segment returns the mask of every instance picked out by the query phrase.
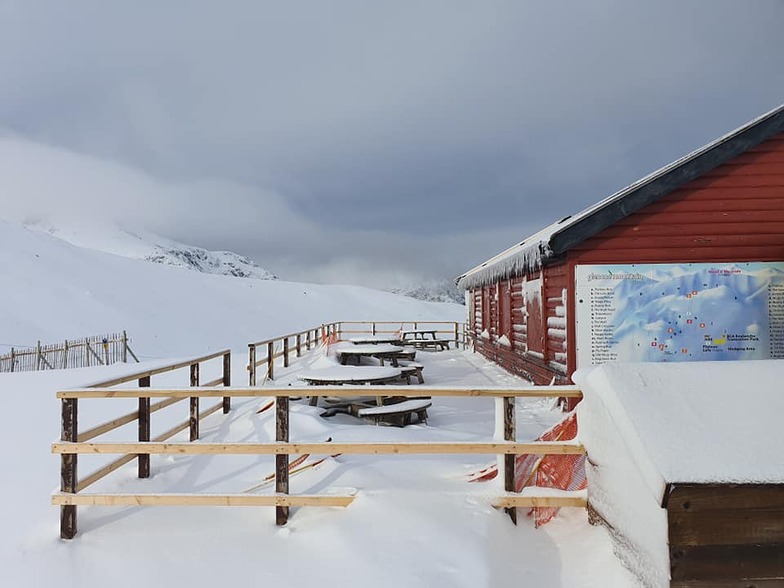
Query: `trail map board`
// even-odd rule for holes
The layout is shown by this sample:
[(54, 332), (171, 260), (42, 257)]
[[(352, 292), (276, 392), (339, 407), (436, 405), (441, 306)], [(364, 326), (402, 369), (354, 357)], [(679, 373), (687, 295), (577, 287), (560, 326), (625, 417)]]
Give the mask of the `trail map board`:
[(738, 360), (784, 358), (784, 262), (751, 262), (747, 263), (726, 263), (591, 265), (579, 265), (575, 268), (577, 368), (615, 360), (650, 362)]

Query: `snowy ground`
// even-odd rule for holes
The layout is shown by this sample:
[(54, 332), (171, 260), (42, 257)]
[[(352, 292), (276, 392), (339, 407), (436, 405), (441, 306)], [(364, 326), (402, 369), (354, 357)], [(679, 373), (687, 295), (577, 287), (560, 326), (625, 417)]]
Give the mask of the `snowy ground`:
[[(287, 527), (274, 526), (274, 508), (80, 507), (78, 536), (74, 541), (59, 540), (58, 509), (49, 505), (49, 495), (59, 482), (59, 459), (49, 453), (49, 445), (59, 434), (59, 407), (53, 392), (139, 367), (116, 366), (70, 371), (2, 375), (0, 381), (13, 415), (22, 416), (4, 428), (6, 445), (17, 449), (2, 454), (3, 480), (3, 529), (0, 545), (0, 566), (13, 586), (168, 586), (257, 585), (271, 580), (295, 587), (320, 585), (363, 586), (630, 586), (634, 584), (614, 557), (604, 529), (588, 526), (585, 511), (565, 509), (551, 524), (537, 530), (525, 516), (518, 527), (489, 505), (488, 496), (502, 492), (498, 481), (468, 485), (465, 475), (488, 464), (487, 456), (340, 456), (291, 478), (292, 493), (358, 492), (355, 502), (346, 509), (313, 507), (294, 509)], [(291, 420), (292, 441), (393, 441), (490, 440), (494, 425), (494, 400), (435, 398), (427, 425), (414, 425), (404, 428), (378, 427), (346, 415), (320, 418), (321, 409), (293, 401)], [(152, 479), (137, 480), (133, 463), (92, 487), (90, 491), (153, 492), (242, 492), (258, 484), (274, 468), (271, 456), (152, 457)], [(511, 385), (517, 380), (469, 352), (418, 353), (428, 385)], [(274, 411), (256, 412), (265, 400), (235, 400), (230, 416), (215, 414), (201, 424), (203, 441), (268, 441), (274, 438)], [(518, 411), (518, 440), (532, 439), (563, 416), (544, 400), (521, 402)], [(81, 429), (129, 411), (115, 399), (80, 403)], [(176, 405), (153, 415), (153, 435), (185, 417), (186, 406)], [(276, 385), (294, 381), (299, 371), (325, 360), (316, 351), (295, 363), (287, 374), (279, 371)], [(173, 374), (153, 380), (153, 386), (182, 385), (187, 374)], [(234, 379), (243, 382), (244, 362), (234, 361)], [(119, 432), (117, 438), (133, 440), (133, 424)], [(98, 465), (80, 458), (81, 476)], [(272, 492), (268, 485), (255, 491)]]

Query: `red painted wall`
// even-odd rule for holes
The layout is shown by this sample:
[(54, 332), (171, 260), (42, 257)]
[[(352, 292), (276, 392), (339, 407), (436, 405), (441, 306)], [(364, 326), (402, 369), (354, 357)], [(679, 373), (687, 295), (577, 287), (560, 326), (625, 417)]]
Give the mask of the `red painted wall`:
[[(574, 343), (574, 268), (575, 264), (718, 262), (745, 261), (784, 261), (784, 132), (671, 193), (571, 249), (563, 262), (549, 266), (529, 276), (517, 276), (500, 284), (501, 294), (507, 287), (511, 296), (511, 304), (500, 303), (490, 294), (488, 302), (492, 328), (488, 339), (481, 338), (476, 322), (472, 324), (477, 350), (510, 371), (540, 384), (565, 383), (575, 368)], [(542, 313), (526, 307), (524, 294), (526, 281), (537, 278), (542, 277)], [(500, 345), (497, 340), (507, 326), (506, 318), (498, 316), (508, 308), (511, 313), (512, 347)], [(476, 289), (475, 304), (481, 304), (481, 289)], [(495, 293), (497, 285), (485, 287), (488, 293)], [(542, 336), (544, 345), (530, 340)]]

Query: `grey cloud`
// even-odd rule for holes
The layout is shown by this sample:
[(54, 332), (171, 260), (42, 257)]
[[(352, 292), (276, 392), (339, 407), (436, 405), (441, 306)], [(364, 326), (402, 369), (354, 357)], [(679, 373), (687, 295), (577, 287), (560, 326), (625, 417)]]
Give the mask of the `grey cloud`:
[[(329, 253), (320, 246), (323, 241), (374, 232), (376, 242), (424, 245), (418, 260), (407, 264), (409, 273), (446, 273), (476, 255), (469, 236), (498, 233), (497, 251), (542, 226), (577, 210), (782, 102), (784, 38), (780, 33), (784, 4), (777, 0), (740, 3), (729, 0), (660, 1), (596, 0), (592, 2), (443, 1), (371, 2), (156, 2), (112, 3), (79, 0), (70, 3), (7, 1), (0, 5), (0, 125), (32, 140), (121, 164), (167, 187), (165, 199), (196, 202), (211, 215), (183, 222), (180, 204), (150, 218), (163, 229), (206, 246), (233, 247), (286, 267), (270, 267), (282, 275), (291, 273), (355, 276), (374, 264), (367, 248)], [(449, 255), (436, 261), (437, 242), (455, 239)], [(280, 220), (262, 232), (255, 224), (266, 215)], [(292, 244), (285, 248), (275, 236), (288, 226)]]

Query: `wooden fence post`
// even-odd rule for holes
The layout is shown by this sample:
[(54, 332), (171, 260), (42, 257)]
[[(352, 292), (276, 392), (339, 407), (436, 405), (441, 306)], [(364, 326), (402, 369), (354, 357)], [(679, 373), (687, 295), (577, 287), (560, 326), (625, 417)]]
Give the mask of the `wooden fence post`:
[(288, 369), (289, 365), (289, 338), (287, 335), (283, 340), (283, 367)]
[[(78, 399), (62, 399), (61, 414), (61, 441), (66, 442), (76, 442), (78, 435)], [(61, 492), (76, 494), (77, 482), (77, 454), (61, 454)], [(73, 505), (65, 505), (61, 507), (60, 522), (60, 538), (65, 539), (72, 539), (77, 533), (77, 507)]]
[(256, 386), (256, 344), (249, 344), (249, 357), (248, 361), (249, 379), (249, 386)]
[(371, 335), (375, 336), (376, 334), (376, 323), (374, 322), (373, 321), (371, 331)]
[(63, 350), (63, 354), (62, 367), (63, 369), (67, 368), (68, 360), (68, 340), (65, 340)]
[[(504, 417), (504, 441), (516, 441), (515, 397), (503, 397)], [(504, 487), (507, 492), (515, 492), (515, 461), (516, 456), (508, 454), (504, 456)], [(515, 506), (505, 509), (510, 518), (515, 525), (517, 524), (517, 510)]]
[(296, 357), (299, 358), (301, 357), (301, 334), (298, 333), (296, 336)]
[(455, 349), (459, 349), (459, 342), (460, 344), (459, 337), (459, 329), (458, 322), (455, 322), (454, 325)]
[[(190, 441), (198, 440), (199, 436), (199, 397), (190, 397)], [(199, 378), (200, 364), (196, 363), (190, 366), (190, 387), (199, 387)]]
[[(138, 400), (138, 438), (139, 442), (146, 442), (150, 441), (150, 432), (151, 428), (150, 417), (150, 398), (140, 398)], [(138, 478), (150, 478), (150, 454), (138, 454)], [(137, 381), (140, 388), (149, 388), (151, 380), (150, 376), (144, 376)]]
[(267, 376), (269, 380), (274, 380), (274, 342), (270, 341), (267, 345)]
[(306, 334), (306, 349), (309, 350), (311, 349), (311, 332), (309, 329)]
[(121, 359), (123, 363), (127, 363), (128, 357), (127, 358), (128, 350), (128, 341), (127, 332), (123, 329), (122, 336), (122, 342)]
[[(276, 397), (276, 441), (280, 443), (289, 443), (289, 399), (286, 397)], [(278, 454), (276, 457), (275, 480), (276, 493), (289, 494), (289, 458), (288, 454)], [(289, 513), (289, 506), (276, 506), (276, 525), (286, 525)]]
[(39, 340), (37, 341), (36, 354), (36, 371), (40, 370), (41, 360), (41, 341)]
[[(227, 352), (223, 357), (223, 386), (227, 388), (231, 386), (231, 353)], [(231, 408), (231, 397), (225, 396), (227, 397), (223, 397), (223, 407), (222, 405), (223, 414), (228, 414)]]
[(13, 347), (12, 346), (10, 353), (10, 372), (14, 373), (15, 369), (15, 351)]

